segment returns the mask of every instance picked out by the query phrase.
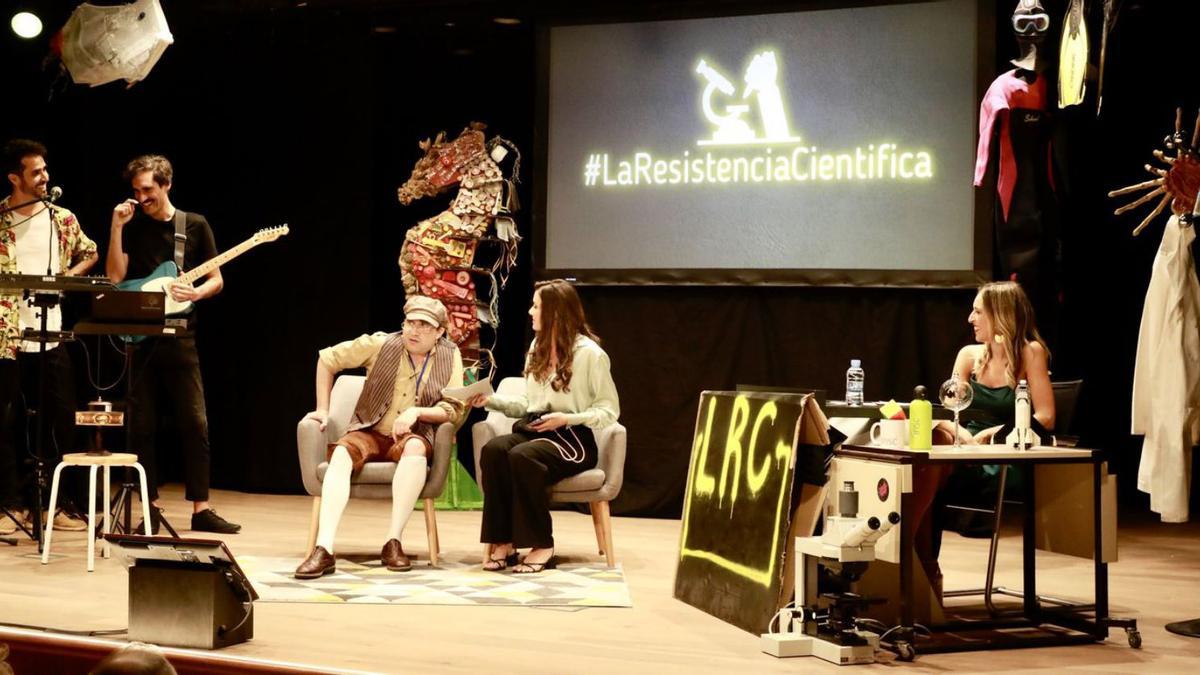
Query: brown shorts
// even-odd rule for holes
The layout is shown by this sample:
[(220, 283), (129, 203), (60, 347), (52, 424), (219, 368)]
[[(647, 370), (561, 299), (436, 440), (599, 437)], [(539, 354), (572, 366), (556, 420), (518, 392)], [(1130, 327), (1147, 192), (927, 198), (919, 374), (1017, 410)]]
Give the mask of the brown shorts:
[(417, 439), (424, 445), (427, 462), (432, 458), (432, 446), (426, 437), (410, 432), (401, 436), (394, 441), (391, 437), (380, 433), (371, 428), (348, 432), (335, 443), (329, 445), (327, 449), (327, 460), (331, 457), (334, 450), (338, 445), (346, 446), (353, 463), (353, 471), (358, 472), (367, 461), (385, 461), (398, 462), (403, 453), (404, 446), (411, 439)]

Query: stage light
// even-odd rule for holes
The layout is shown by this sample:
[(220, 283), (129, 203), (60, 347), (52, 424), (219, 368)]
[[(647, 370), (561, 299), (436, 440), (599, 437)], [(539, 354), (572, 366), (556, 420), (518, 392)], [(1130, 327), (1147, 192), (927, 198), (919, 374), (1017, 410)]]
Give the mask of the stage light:
[(507, 17), (496, 17), (492, 20), (497, 24), (507, 26), (515, 26), (521, 24), (521, 20), (517, 18)]
[(14, 14), (11, 20), (11, 28), (17, 35), (23, 38), (30, 39), (39, 35), (42, 31), (43, 26), (42, 22), (38, 16), (30, 12), (19, 12)]

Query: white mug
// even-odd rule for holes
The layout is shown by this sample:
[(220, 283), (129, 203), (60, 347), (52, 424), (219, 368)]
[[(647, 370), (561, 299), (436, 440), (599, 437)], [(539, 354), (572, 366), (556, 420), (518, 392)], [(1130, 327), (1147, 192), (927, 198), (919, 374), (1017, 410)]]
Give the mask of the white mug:
[(908, 447), (907, 420), (901, 420), (885, 419), (873, 424), (870, 429), (871, 445), (894, 447)]

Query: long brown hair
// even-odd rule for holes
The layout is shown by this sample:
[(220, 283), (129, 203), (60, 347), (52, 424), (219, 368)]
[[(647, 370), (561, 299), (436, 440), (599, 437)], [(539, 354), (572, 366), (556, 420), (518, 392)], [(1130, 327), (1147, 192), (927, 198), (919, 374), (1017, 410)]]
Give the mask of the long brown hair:
[(599, 338), (593, 333), (587, 322), (580, 299), (573, 286), (561, 278), (535, 284), (535, 293), (540, 299), (540, 330), (528, 360), (525, 373), (544, 383), (549, 378), (551, 387), (556, 391), (569, 391), (572, 372), (574, 344), (580, 334), (599, 342)]
[[(1008, 346), (1009, 360), (1006, 372), (1007, 384), (1016, 386), (1018, 376), (1024, 373), (1023, 349), (1026, 344), (1037, 343), (1041, 345), (1049, 363), (1050, 351), (1037, 329), (1034, 308), (1019, 283), (1009, 281), (985, 283), (979, 290), (980, 301), (984, 311), (990, 319), (993, 331)], [(991, 357), (991, 345), (986, 345), (974, 369), (976, 377), (982, 374)]]

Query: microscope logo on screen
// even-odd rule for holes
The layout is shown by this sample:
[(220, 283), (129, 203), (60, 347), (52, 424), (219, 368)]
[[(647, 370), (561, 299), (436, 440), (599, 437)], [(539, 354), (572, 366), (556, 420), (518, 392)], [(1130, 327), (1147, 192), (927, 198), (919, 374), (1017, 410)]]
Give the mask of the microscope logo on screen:
[[(744, 87), (739, 98), (733, 83), (703, 58), (699, 62), (695, 72), (707, 81), (701, 103), (704, 116), (714, 127), (712, 138), (698, 140), (700, 146), (717, 145), (782, 144), (800, 142), (800, 137), (792, 134), (778, 81), (779, 69), (774, 50), (765, 50), (754, 55), (743, 76)], [(718, 111), (713, 105), (719, 93), (738, 102), (724, 105), (724, 112)], [(757, 108), (761, 128), (756, 130), (744, 116), (753, 108)]]
[(625, 156), (602, 149), (591, 149), (582, 155), (584, 187), (623, 188), (681, 186), (705, 186), (723, 184), (785, 185), (856, 182), (928, 182), (935, 178), (935, 156), (927, 147), (908, 147), (899, 140), (886, 137), (848, 147), (828, 150), (794, 132), (790, 123), (786, 102), (781, 52), (771, 47), (753, 50), (738, 87), (709, 59), (699, 58), (692, 74), (702, 79), (701, 112), (710, 130), (695, 142), (702, 150), (689, 149), (661, 152), (640, 148)]

